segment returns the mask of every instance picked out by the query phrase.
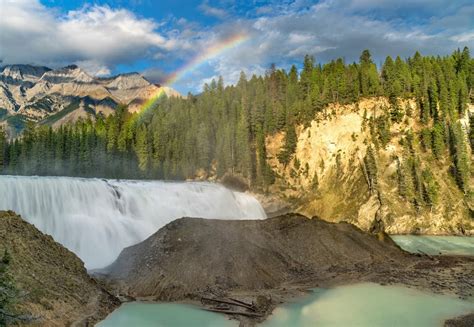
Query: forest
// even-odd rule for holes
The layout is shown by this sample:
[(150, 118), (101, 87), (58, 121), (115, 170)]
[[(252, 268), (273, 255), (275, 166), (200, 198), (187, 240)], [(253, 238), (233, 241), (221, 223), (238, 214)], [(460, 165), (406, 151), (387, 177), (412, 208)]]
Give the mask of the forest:
[[(452, 163), (452, 172), (460, 189), (466, 191), (470, 174), (470, 157), (466, 150), (466, 141), (459, 118), (465, 116), (467, 105), (474, 97), (474, 62), (467, 47), (446, 56), (423, 56), (418, 52), (406, 59), (388, 57), (378, 70), (368, 50), (363, 51), (358, 62), (347, 64), (340, 58), (324, 64), (318, 64), (312, 56), (306, 56), (299, 72), (295, 65), (288, 71), (271, 66), (264, 76), (247, 76), (242, 72), (238, 84), (225, 86), (222, 78), (205, 85), (201, 94), (184, 97), (160, 97), (151, 109), (138, 113), (129, 113), (125, 105), (119, 106), (114, 114), (64, 125), (54, 129), (50, 126), (28, 123), (21, 137), (9, 141), (4, 131), (0, 130), (0, 173), (5, 174), (28, 175), (58, 175), (92, 177), (182, 180), (205, 176), (221, 177), (228, 173), (243, 176), (253, 187), (262, 187), (272, 184), (276, 177), (267, 161), (265, 138), (277, 132), (285, 132), (284, 144), (278, 156), (279, 161), (286, 165), (292, 161), (297, 142), (296, 126), (309, 124), (325, 114), (325, 107), (330, 103), (349, 104), (364, 98), (385, 96), (391, 103), (385, 116), (377, 118), (371, 125), (378, 136), (374, 141), (375, 149), (382, 148), (390, 137), (389, 125), (402, 120), (400, 99), (416, 99), (417, 109), (410, 114), (418, 118), (423, 127), (422, 132), (407, 135), (409, 142), (417, 141), (438, 160), (448, 157)], [(474, 117), (470, 116), (469, 144), (474, 148)]]

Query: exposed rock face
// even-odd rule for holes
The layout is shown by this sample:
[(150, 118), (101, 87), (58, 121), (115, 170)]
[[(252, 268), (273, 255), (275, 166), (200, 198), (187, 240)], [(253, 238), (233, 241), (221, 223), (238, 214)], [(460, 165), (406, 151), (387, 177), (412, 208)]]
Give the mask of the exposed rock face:
[[(358, 104), (342, 105), (329, 105), (324, 113), (319, 116), (308, 126), (298, 126), (297, 131), (297, 144), (294, 159), (286, 167), (276, 159), (284, 141), (284, 134), (280, 133), (267, 137), (266, 146), (269, 164), (280, 178), (269, 192), (274, 195), (278, 194), (284, 199), (293, 199), (294, 210), (309, 216), (317, 215), (323, 219), (334, 222), (347, 221), (355, 224), (365, 230), (369, 230), (375, 220), (382, 221), (388, 234), (409, 233), (440, 234), (474, 234), (474, 221), (472, 217), (474, 210), (474, 197), (464, 194), (457, 186), (451, 172), (452, 161), (447, 150), (442, 160), (436, 160), (430, 150), (423, 150), (417, 137), (413, 155), (420, 161), (418, 176), (425, 168), (432, 172), (434, 179), (439, 186), (437, 202), (432, 206), (419, 204), (421, 195), (413, 195), (415, 186), (409, 183), (413, 178), (408, 165), (412, 156), (402, 144), (408, 131), (419, 134), (423, 127), (416, 113), (416, 104), (413, 100), (400, 103), (403, 113), (401, 122), (391, 124), (389, 141), (386, 146), (381, 146), (375, 151), (377, 168), (378, 193), (370, 191), (364, 171), (364, 159), (367, 153), (368, 145), (375, 141), (371, 131), (370, 120), (385, 114), (390, 105), (387, 98), (362, 99)], [(407, 194), (402, 197), (400, 189), (400, 170), (403, 175)], [(468, 114), (459, 121), (468, 130)], [(468, 111), (474, 115), (474, 106), (470, 104)], [(466, 145), (466, 152), (472, 156), (470, 147)], [(469, 184), (474, 185), (474, 174)]]
[(183, 218), (172, 222), (141, 243), (124, 249), (116, 261), (104, 270), (108, 280), (117, 282), (119, 291), (133, 297), (151, 297), (162, 300), (179, 300), (204, 294), (210, 290), (215, 293), (232, 290), (260, 290), (276, 288), (280, 285), (316, 275), (320, 278), (325, 278), (328, 268), (333, 267), (343, 270), (352, 269), (357, 265), (365, 266), (382, 264), (396, 260), (395, 266), (411, 261), (411, 256), (402, 251), (391, 241), (381, 242), (350, 224), (332, 224), (316, 218), (311, 219), (298, 215), (291, 214), (265, 220), (245, 221), (213, 220), (193, 218)]
[[(118, 104), (124, 104), (129, 105), (131, 111), (138, 111), (143, 103), (163, 90), (168, 96), (179, 96), (179, 93), (167, 87), (161, 87), (150, 82), (138, 73), (124, 74), (107, 78), (99, 78), (93, 77), (76, 65), (71, 65), (55, 70), (45, 67), (40, 67), (28, 65), (11, 65), (0, 68), (0, 111), (6, 111), (7, 115), (0, 113), (0, 123), (3, 119), (8, 126), (13, 127), (12, 116), (19, 116), (14, 121), (16, 130), (22, 127), (20, 123), (29, 120), (56, 125), (71, 121), (83, 116), (92, 118), (100, 112), (106, 115), (114, 111)], [(75, 109), (81, 111), (82, 105), (82, 114), (74, 113)], [(62, 112), (65, 108), (69, 108), (66, 114)]]
[(9, 270), (18, 288), (26, 294), (17, 305), (17, 309), (21, 312), (27, 312), (39, 318), (38, 323), (45, 326), (88, 326), (102, 319), (116, 307), (120, 304), (118, 300), (102, 289), (94, 280), (89, 277), (82, 261), (74, 254), (56, 242), (48, 235), (44, 234), (12, 212), (0, 211), (0, 253), (7, 249), (11, 255), (12, 259)]
[(1, 79), (6, 82), (13, 83), (16, 81), (31, 82), (36, 82), (40, 78), (47, 72), (51, 70), (50, 68), (41, 66), (37, 66), (25, 65), (20, 64), (18, 65), (12, 65), (6, 66), (1, 69)]

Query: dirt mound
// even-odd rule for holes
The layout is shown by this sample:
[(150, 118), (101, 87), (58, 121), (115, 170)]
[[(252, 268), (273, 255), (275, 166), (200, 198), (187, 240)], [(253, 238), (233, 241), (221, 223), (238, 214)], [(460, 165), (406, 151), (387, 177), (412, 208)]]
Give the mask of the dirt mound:
[(53, 240), (51, 236), (45, 235), (13, 212), (0, 211), (0, 253), (4, 254), (5, 249), (11, 254), (11, 261), (9, 267), (9, 273), (13, 278), (17, 288), (25, 295), (20, 298), (16, 308), (19, 312), (26, 312), (38, 318), (39, 325), (56, 326), (87, 326), (102, 319), (111, 311), (120, 304), (118, 300), (102, 289), (94, 280), (89, 277), (82, 261), (74, 254)]
[(374, 236), (367, 234), (350, 224), (335, 224), (326, 222), (316, 218), (310, 219), (300, 215), (290, 214), (264, 220), (239, 221), (186, 218), (179, 219), (162, 228), (146, 240), (134, 246), (124, 249), (116, 261), (106, 269), (107, 279), (118, 283), (120, 291), (134, 297), (151, 297), (161, 300), (175, 300), (197, 297), (208, 292), (217, 293), (233, 290), (261, 290), (275, 288), (283, 284), (316, 276), (323, 277), (329, 272), (349, 270), (396, 261), (395, 266), (411, 260), (411, 256), (402, 251), (391, 241), (381, 242)]

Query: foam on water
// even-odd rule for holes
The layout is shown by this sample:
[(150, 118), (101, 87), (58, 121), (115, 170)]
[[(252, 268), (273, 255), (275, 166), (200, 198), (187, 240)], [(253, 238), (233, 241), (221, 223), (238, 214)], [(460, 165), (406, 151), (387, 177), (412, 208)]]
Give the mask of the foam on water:
[(113, 262), (123, 248), (142, 241), (172, 220), (182, 217), (196, 217), (220, 219), (261, 219), (266, 217), (263, 209), (257, 200), (249, 195), (229, 190), (219, 184), (151, 181), (126, 181), (57, 177), (36, 177), (0, 176), (0, 210), (13, 210), (45, 233), (52, 235), (54, 239), (78, 255), (85, 263), (88, 269), (100, 268)]

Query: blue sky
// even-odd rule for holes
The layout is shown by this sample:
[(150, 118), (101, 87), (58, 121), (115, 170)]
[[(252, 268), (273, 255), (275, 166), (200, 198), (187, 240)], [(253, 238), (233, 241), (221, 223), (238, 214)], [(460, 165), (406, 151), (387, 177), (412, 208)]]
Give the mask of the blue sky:
[(150, 79), (157, 82), (209, 48), (236, 33), (248, 34), (248, 41), (230, 50), (211, 58), (176, 82), (171, 86), (183, 93), (201, 91), (203, 83), (222, 75), (227, 83), (234, 83), (243, 69), (248, 75), (264, 73), (272, 62), (286, 69), (292, 64), (300, 64), (305, 54), (313, 54), (318, 62), (324, 62), (337, 57), (344, 57), (347, 62), (357, 60), (362, 49), (369, 48), (378, 64), (388, 55), (410, 56), (418, 49), (424, 54), (447, 54), (457, 48), (467, 46), (474, 50), (474, 2), (470, 0), (447, 1), (443, 0), (322, 0), (318, 1), (296, 0), (279, 1), (247, 0), (188, 0), (184, 1), (144, 0), (87, 1), (79, 0), (0, 0), (0, 58), (4, 64), (23, 63), (46, 65), (54, 68), (74, 63), (96, 76), (135, 71), (141, 72)]

